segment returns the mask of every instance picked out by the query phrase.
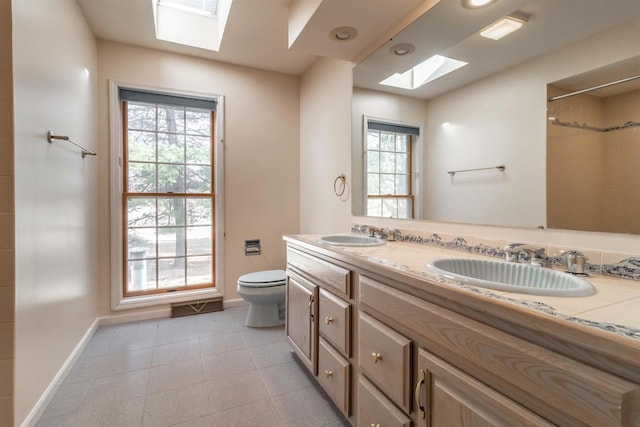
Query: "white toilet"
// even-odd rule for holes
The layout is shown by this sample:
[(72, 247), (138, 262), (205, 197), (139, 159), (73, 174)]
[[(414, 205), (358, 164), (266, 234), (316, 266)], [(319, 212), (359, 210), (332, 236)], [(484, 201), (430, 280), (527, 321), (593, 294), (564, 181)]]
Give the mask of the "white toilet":
[(269, 270), (256, 272), (244, 275), (239, 278), (237, 284), (237, 291), (240, 296), (250, 304), (245, 325), (251, 327), (267, 327), (283, 325), (285, 321), (285, 294), (286, 274), (284, 270)]

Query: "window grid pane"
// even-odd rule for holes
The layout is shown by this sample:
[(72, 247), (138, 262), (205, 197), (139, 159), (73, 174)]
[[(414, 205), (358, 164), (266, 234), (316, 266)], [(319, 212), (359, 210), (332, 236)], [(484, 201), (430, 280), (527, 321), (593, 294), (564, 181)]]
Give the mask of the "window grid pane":
[[(367, 134), (367, 192), (369, 196), (411, 196), (411, 135), (385, 131), (369, 130)], [(380, 210), (376, 216), (390, 216), (397, 217), (399, 213), (399, 207), (391, 202), (387, 203), (372, 205), (367, 202), (367, 210)]]
[(126, 165), (126, 191), (123, 195), (125, 233), (125, 294), (151, 293), (194, 286), (213, 286), (213, 188), (211, 111), (198, 109), (136, 102), (126, 102), (127, 127), (124, 131), (127, 158)]

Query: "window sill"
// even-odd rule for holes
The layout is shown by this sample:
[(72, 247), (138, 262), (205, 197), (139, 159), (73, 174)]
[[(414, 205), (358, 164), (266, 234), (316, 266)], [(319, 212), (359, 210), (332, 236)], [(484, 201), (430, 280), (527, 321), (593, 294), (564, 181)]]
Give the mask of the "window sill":
[(159, 295), (154, 295), (120, 298), (119, 302), (111, 309), (115, 311), (146, 307), (174, 303), (210, 298), (219, 297), (223, 295), (217, 288), (209, 288), (207, 289), (199, 289), (187, 291), (171, 293), (167, 293)]

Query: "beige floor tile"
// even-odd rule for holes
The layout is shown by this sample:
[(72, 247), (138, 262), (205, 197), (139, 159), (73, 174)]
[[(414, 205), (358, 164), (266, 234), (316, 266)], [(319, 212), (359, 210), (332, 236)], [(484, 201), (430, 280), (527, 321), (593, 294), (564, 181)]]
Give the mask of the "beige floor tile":
[(269, 396), (267, 389), (263, 381), (258, 372), (254, 370), (240, 374), (217, 378), (207, 383), (210, 402), (214, 413), (223, 411), (232, 408), (245, 405), (268, 398)]
[(313, 385), (310, 376), (303, 371), (303, 367), (295, 361), (292, 361), (267, 367), (259, 371), (271, 395), (276, 396), (307, 388)]
[(110, 376), (89, 381), (87, 393), (88, 397), (98, 396), (102, 399), (129, 399), (144, 396), (147, 392), (147, 385), (149, 381), (149, 369), (144, 369), (136, 371)]
[(255, 365), (252, 360), (250, 355), (246, 349), (242, 349), (234, 351), (206, 356), (203, 357), (204, 366), (206, 379), (209, 380), (229, 375), (242, 373), (256, 369)]
[(157, 366), (181, 361), (192, 358), (201, 358), (200, 347), (199, 340), (193, 340), (191, 341), (186, 341), (163, 345), (154, 347), (152, 361), (152, 366)]
[(258, 368), (262, 368), (292, 361), (294, 356), (290, 346), (286, 341), (278, 341), (278, 342), (249, 347), (248, 350), (255, 364)]
[[(255, 426), (266, 427), (283, 427), (286, 425), (279, 413), (274, 403), (271, 399), (265, 399), (248, 405), (230, 409), (217, 414), (211, 417), (213, 427), (251, 427)], [(303, 422), (299, 427), (306, 426)]]
[(145, 401), (144, 397), (122, 400), (101, 399), (98, 395), (79, 409), (73, 420), (74, 425), (86, 427), (92, 426), (107, 427), (139, 427), (141, 424)]
[(218, 354), (245, 348), (246, 344), (243, 338), (242, 334), (227, 334), (223, 335), (219, 335), (206, 337), (199, 339), (200, 343), (201, 352), (203, 355)]
[(205, 381), (203, 365), (201, 358), (196, 358), (151, 368), (148, 381), (147, 389), (147, 393), (150, 394), (182, 387), (192, 384), (200, 383)]
[(146, 398), (142, 426), (149, 427), (157, 427), (170, 426), (193, 419), (202, 417), (211, 413), (211, 409), (205, 383), (197, 384), (159, 393), (147, 395)]
[(330, 402), (328, 397), (316, 387), (312, 386), (307, 388), (275, 397), (274, 400), (277, 407), (287, 426), (304, 426), (306, 427), (325, 426), (339, 421), (343, 419), (336, 411)]
[[(243, 325), (247, 307), (238, 307), (226, 311), (176, 319), (164, 319), (101, 327), (90, 341), (38, 423), (38, 427), (141, 426), (157, 427), (179, 425), (185, 427), (222, 426), (226, 427), (259, 425), (263, 427), (292, 425), (290, 420), (328, 420), (327, 425), (341, 426), (341, 418), (335, 407), (333, 418), (324, 412), (324, 396), (307, 393), (307, 398), (318, 399), (302, 409), (310, 412), (298, 416), (288, 415), (289, 424), (283, 419), (272, 396), (312, 388), (313, 382), (293, 357), (286, 341), (283, 327), (259, 329), (248, 328)], [(191, 339), (171, 342), (182, 328), (188, 328)], [(283, 409), (288, 410), (288, 404), (283, 403)], [(135, 348), (137, 343), (145, 348)]]

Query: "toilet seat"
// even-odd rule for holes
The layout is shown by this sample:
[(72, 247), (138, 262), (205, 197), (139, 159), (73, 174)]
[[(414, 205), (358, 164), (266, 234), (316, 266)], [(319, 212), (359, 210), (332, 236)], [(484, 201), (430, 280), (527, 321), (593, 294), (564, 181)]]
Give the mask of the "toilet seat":
[(250, 288), (263, 288), (281, 286), (286, 284), (286, 274), (284, 270), (269, 270), (267, 271), (262, 271), (246, 274), (242, 276), (238, 279), (238, 286)]

